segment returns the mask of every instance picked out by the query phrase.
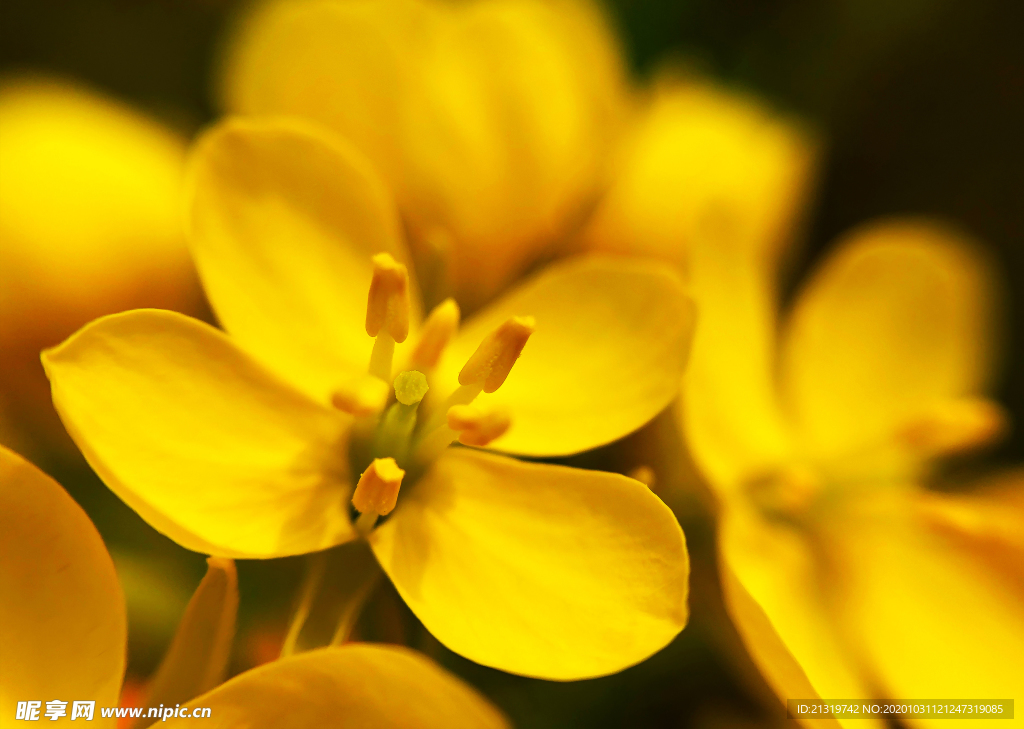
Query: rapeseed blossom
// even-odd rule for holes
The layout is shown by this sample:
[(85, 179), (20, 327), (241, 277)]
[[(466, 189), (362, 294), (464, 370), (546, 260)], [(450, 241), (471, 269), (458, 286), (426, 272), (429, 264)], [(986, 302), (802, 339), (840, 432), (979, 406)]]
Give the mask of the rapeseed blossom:
[[(727, 605), (756, 662), (781, 698), (868, 698), (892, 700), (961, 696), (984, 698), (1016, 697), (1023, 686), (1024, 612), (1019, 594), (1024, 510), (1020, 508), (1021, 474), (1007, 476), (1000, 486), (949, 494), (927, 489), (938, 460), (991, 443), (1006, 427), (1001, 408), (983, 396), (993, 362), (992, 294), (996, 285), (975, 249), (952, 232), (920, 220), (874, 222), (849, 234), (806, 284), (779, 329), (752, 340), (746, 334), (752, 320), (775, 321), (774, 308), (743, 318), (720, 312), (715, 346), (695, 347), (693, 370), (685, 386), (681, 414), (693, 454), (720, 498), (720, 562)], [(718, 363), (746, 355), (751, 342), (768, 342), (772, 370), (744, 387), (759, 394), (740, 408), (725, 408), (716, 395), (729, 389)], [(703, 290), (720, 289), (706, 307), (734, 295), (735, 282), (708, 267)], [(930, 726), (937, 719), (908, 717), (913, 726)]]
[(995, 282), (976, 248), (948, 229), (918, 220), (880, 221), (849, 234), (798, 295), (791, 311), (779, 324), (777, 277), (795, 233), (813, 165), (813, 143), (805, 132), (742, 98), (692, 81), (662, 85), (620, 152), (616, 181), (587, 234), (593, 248), (651, 255), (672, 261), (685, 273), (702, 316), (677, 411), (688, 450), (717, 498), (720, 564), (727, 607), (756, 662), (780, 698), (893, 699), (964, 696), (991, 698), (1018, 696), (1024, 681), (1019, 656), (1024, 645), (1024, 612), (1020, 607), (1024, 482), (1019, 471), (950, 494), (927, 488), (943, 459), (987, 444), (1006, 427), (1001, 409), (982, 395), (993, 373)]
[[(117, 706), (125, 665), (127, 629), (124, 600), (110, 556), (89, 518), (57, 483), (15, 453), (0, 445), (0, 652), (4, 665), (0, 710), (5, 726), (16, 714), (18, 701), (64, 701), (64, 715), (54, 721), (86, 720), (90, 726), (115, 726), (116, 718), (103, 716), (101, 709)], [(508, 726), (503, 717), (479, 695), (423, 657), (402, 648), (362, 645), (317, 650), (250, 670), (219, 686), (227, 666), (237, 603), (234, 565), (229, 559), (211, 558), (208, 572), (189, 605), (175, 639), (149, 690), (147, 705), (209, 707), (212, 726), (323, 727), (343, 716), (348, 723), (413, 729), (432, 726), (499, 729)], [(74, 702), (94, 702), (91, 716), (72, 716)], [(164, 720), (161, 725), (191, 724), (194, 718)], [(404, 697), (402, 702), (390, 700), (393, 691)]]
[(686, 623), (687, 554), (681, 530), (668, 508), (641, 483), (618, 475), (521, 461), (491, 452), (447, 445), (455, 441), (526, 456), (566, 455), (608, 443), (643, 425), (669, 403), (677, 393), (693, 324), (692, 308), (676, 277), (659, 264), (584, 257), (552, 266), (459, 327), (459, 307), (446, 300), (421, 322), (417, 283), (388, 191), (361, 154), (296, 122), (235, 121), (219, 124), (198, 143), (191, 165), (190, 242), (208, 297), (228, 334), (170, 311), (134, 311), (97, 320), (43, 356), (57, 410), (84, 455), (107, 485), (154, 527), (189, 549), (236, 558), (265, 558), (313, 552), (364, 536), (404, 600), (434, 635), (457, 653), (504, 670), (558, 680), (610, 673), (642, 660), (671, 640)]
[(429, 300), (435, 302), (451, 292), (463, 306), (474, 310), (527, 269), (562, 250), (604, 190), (607, 154), (630, 112), (630, 95), (617, 42), (595, 4), (573, 0), (475, 0), (469, 3), (440, 0), (280, 0), (261, 3), (228, 42), (220, 90), (226, 112), (254, 116), (290, 115), (316, 122), (352, 143), (371, 159), (396, 195)]

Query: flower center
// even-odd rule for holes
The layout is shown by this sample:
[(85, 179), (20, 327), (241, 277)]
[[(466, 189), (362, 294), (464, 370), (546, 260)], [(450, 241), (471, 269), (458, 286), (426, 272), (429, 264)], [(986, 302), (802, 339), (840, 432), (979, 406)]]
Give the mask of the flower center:
[(373, 257), (374, 271), (368, 296), (366, 332), (375, 339), (367, 374), (358, 375), (341, 386), (331, 398), (335, 407), (354, 416), (350, 457), (359, 475), (351, 505), (360, 515), (356, 520), (356, 530), (365, 535), (395, 507), (401, 486), (408, 471), (415, 479), (446, 448), (457, 441), (468, 446), (486, 446), (509, 430), (512, 418), (503, 410), (483, 408), (473, 403), (480, 393), (492, 393), (503, 384), (534, 330), (533, 317), (511, 317), (483, 340), (458, 375), (459, 386), (440, 404), (425, 410), (424, 399), (430, 388), (429, 383), (440, 357), (459, 327), (460, 313), (456, 302), (448, 298), (428, 315), (410, 359), (410, 368), (392, 379), (395, 345), (405, 341), (409, 333), (409, 282), (407, 268), (385, 252)]

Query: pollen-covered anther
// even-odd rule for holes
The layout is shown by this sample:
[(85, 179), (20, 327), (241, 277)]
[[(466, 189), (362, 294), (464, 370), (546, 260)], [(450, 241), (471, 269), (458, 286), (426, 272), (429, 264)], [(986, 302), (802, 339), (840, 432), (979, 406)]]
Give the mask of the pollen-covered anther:
[(462, 386), (479, 385), (485, 393), (492, 393), (499, 388), (507, 377), (530, 337), (535, 332), (535, 321), (533, 317), (511, 317), (484, 339), (462, 369), (457, 380)]
[(383, 516), (391, 512), (395, 507), (405, 471), (400, 468), (393, 458), (376, 458), (360, 477), (352, 498), (352, 503), (356, 510), (363, 514), (371, 513)]
[(450, 298), (444, 301), (433, 309), (423, 325), (421, 337), (412, 355), (412, 366), (419, 370), (430, 370), (435, 367), (443, 351), (458, 329), (460, 321), (460, 310), (458, 304)]
[(447, 415), (447, 421), (448, 427), (459, 433), (458, 439), (463, 445), (481, 447), (486, 446), (507, 432), (511, 424), (511, 418), (508, 412), (502, 409), (487, 410), (471, 405), (457, 405), (449, 408)]
[(366, 318), (366, 330), (368, 335), (375, 337), (383, 330), (397, 342), (404, 342), (408, 335), (409, 329), (410, 308), (408, 271), (405, 265), (398, 263), (389, 253), (381, 253), (372, 257), (374, 271), (369, 291)]
[(390, 392), (388, 384), (379, 378), (366, 374), (354, 378), (340, 387), (332, 396), (332, 404), (338, 409), (355, 416), (370, 415), (381, 411), (387, 402)]
[(1009, 423), (1006, 413), (998, 404), (985, 398), (967, 397), (947, 400), (935, 404), (920, 416), (914, 419), (897, 432), (897, 439), (903, 446), (923, 456), (949, 455), (966, 452), (996, 441), (1006, 433)]

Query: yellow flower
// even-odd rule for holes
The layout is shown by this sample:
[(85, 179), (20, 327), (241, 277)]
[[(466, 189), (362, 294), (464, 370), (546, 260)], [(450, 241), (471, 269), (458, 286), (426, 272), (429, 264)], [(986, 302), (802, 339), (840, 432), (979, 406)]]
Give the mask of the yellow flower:
[(417, 260), (448, 266), (440, 281), (423, 280), (431, 300), (436, 290), (453, 291), (462, 305), (476, 308), (543, 256), (550, 256), (575, 229), (601, 193), (606, 155), (625, 115), (627, 92), (618, 48), (597, 7), (573, 0), (478, 0), (462, 3), (439, 0), (301, 0), (265, 2), (242, 26), (229, 45), (221, 87), (226, 111), (248, 115), (292, 115), (315, 121), (349, 140), (373, 161), (397, 197)]
[(684, 80), (665, 75), (654, 84), (641, 114), (617, 146), (612, 167), (612, 183), (587, 228), (585, 237), (590, 249), (634, 255), (643, 254), (671, 261), (686, 272), (703, 247), (724, 244), (753, 251), (766, 262), (774, 261), (791, 242), (792, 232), (807, 197), (815, 161), (815, 145), (806, 131), (764, 109), (757, 101), (695, 79)]
[(7, 79), (0, 87), (0, 364), (5, 374), (0, 389), (0, 405), (12, 422), (39, 433), (52, 424), (55, 433), (61, 429), (49, 405), (48, 388), (38, 360), (40, 350), (56, 344), (94, 317), (144, 305), (194, 310), (199, 302), (199, 290), (189, 258), (180, 221), (180, 199), (185, 157), (185, 140), (146, 117), (105, 97), (55, 79)]
[[(643, 425), (670, 402), (678, 390), (693, 313), (677, 279), (657, 264), (584, 257), (549, 268), (458, 329), (458, 308), (445, 301), (421, 324), (415, 275), (401, 262), (408, 261), (396, 212), (384, 186), (357, 152), (291, 123), (233, 121), (216, 126), (199, 144), (192, 162), (190, 224), (194, 257), (216, 313), (230, 335), (170, 312), (138, 311), (97, 320), (43, 357), (59, 414), (87, 459), (108, 486), (156, 528), (189, 549), (223, 556), (265, 558), (317, 551), (366, 535), (380, 564), (414, 612), (444, 644), (471, 659), (512, 672), (564, 680), (606, 674), (640, 661), (666, 644), (686, 623), (687, 558), (683, 536), (669, 509), (640, 483), (618, 475), (526, 462), (469, 448), (444, 448), (455, 439), (529, 457), (565, 455), (608, 443)], [(354, 526), (349, 516), (352, 503), (363, 512)]]
[[(66, 701), (64, 722), (72, 720), (73, 701), (95, 701), (91, 726), (114, 726), (117, 719), (101, 716), (101, 708), (117, 706), (125, 666), (126, 618), (124, 601), (112, 562), (100, 537), (84, 512), (56, 482), (9, 450), (0, 446), (0, 651), (4, 666), (0, 697), (0, 715), (4, 726), (12, 725), (19, 701), (50, 701)], [(227, 662), (238, 594), (232, 561), (211, 557), (209, 571), (188, 608), (176, 638), (152, 685), (147, 705), (171, 706), (193, 699), (189, 706), (211, 708), (212, 726), (319, 727), (334, 725), (342, 716), (349, 723), (417, 729), (428, 727), (507, 728), (504, 718), (479, 695), (423, 657), (402, 648), (366, 645), (322, 649), (262, 666), (202, 694), (220, 681)], [(190, 718), (167, 721), (168, 726), (195, 722)]]
[[(1004, 424), (1000, 408), (981, 396), (992, 369), (994, 281), (975, 248), (954, 233), (921, 220), (892, 220), (873, 223), (850, 233), (804, 287), (776, 333), (771, 273), (725, 246), (702, 253), (707, 265), (692, 267), (698, 301), (717, 330), (696, 343), (682, 398), (682, 421), (695, 457), (721, 500), (720, 561), (727, 606), (754, 658), (780, 698), (850, 699), (1021, 698), (1024, 687), (1024, 602), (1020, 597), (1024, 560), (1024, 473), (1007, 476), (1002, 486), (949, 495), (924, 489), (937, 459), (978, 447), (998, 436)], [(759, 363), (765, 370), (743, 380), (736, 360)], [(736, 260), (747, 260), (751, 276), (743, 285), (734, 274)], [(927, 727), (937, 720), (915, 716), (908, 724)]]

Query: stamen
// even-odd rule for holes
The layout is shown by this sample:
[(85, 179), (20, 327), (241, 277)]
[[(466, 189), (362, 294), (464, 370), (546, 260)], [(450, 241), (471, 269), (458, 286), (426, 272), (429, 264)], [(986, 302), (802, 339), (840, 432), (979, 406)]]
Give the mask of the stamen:
[(388, 515), (395, 507), (405, 471), (400, 468), (393, 458), (376, 458), (360, 477), (352, 498), (352, 504), (361, 515), (356, 524), (357, 531), (364, 535), (375, 525), (378, 516)]
[(922, 457), (935, 457), (966, 452), (993, 442), (1006, 433), (1009, 423), (1008, 416), (998, 404), (985, 398), (967, 397), (956, 399), (951, 399), (934, 404), (928, 411), (899, 430), (896, 437), (902, 445)]
[(381, 379), (367, 374), (357, 376), (339, 388), (332, 397), (332, 404), (338, 409), (355, 416), (363, 416), (378, 413), (383, 409), (387, 401), (390, 390), (387, 383)]
[(404, 265), (396, 262), (390, 254), (383, 253), (373, 256), (374, 270), (368, 297), (366, 328), (368, 334), (376, 338), (370, 360), (369, 373), (383, 380), (390, 381), (395, 343), (404, 341), (408, 337), (410, 307), (409, 300), (408, 271)]
[(467, 362), (459, 374), (459, 383), (464, 386), (480, 386), (484, 392), (491, 393), (498, 389), (507, 377), (529, 338), (535, 330), (535, 321), (533, 317), (512, 317), (487, 336)]
[(511, 418), (508, 412), (504, 410), (496, 410), (486, 411), (471, 405), (457, 405), (450, 408), (447, 413), (447, 426), (453, 431), (457, 432), (458, 441), (464, 445), (480, 447), (486, 446), (507, 432), (511, 424)]
[(405, 265), (398, 263), (389, 253), (381, 253), (373, 256), (374, 272), (369, 291), (366, 321), (366, 330), (368, 335), (376, 337), (383, 328), (396, 342), (404, 342), (408, 335), (410, 306), (409, 301), (408, 271)]
[(460, 322), (460, 309), (454, 299), (449, 298), (433, 309), (423, 326), (421, 337), (412, 356), (412, 366), (422, 372), (428, 372), (435, 367), (443, 351), (457, 330)]

